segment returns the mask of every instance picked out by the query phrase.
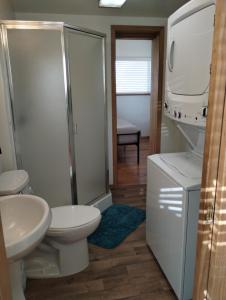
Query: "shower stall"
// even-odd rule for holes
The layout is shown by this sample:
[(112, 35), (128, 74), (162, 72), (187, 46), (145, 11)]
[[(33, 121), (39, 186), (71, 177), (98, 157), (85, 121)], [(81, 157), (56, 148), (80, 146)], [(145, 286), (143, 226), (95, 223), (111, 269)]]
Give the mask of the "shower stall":
[(91, 204), (106, 196), (109, 192), (108, 181), (107, 132), (107, 120), (105, 76), (105, 35), (100, 33), (67, 25), (60, 22), (3, 21), (1, 25), (1, 46), (3, 52), (9, 90), (17, 167), (28, 171), (31, 186), (35, 194), (44, 197), (51, 207), (74, 204)]

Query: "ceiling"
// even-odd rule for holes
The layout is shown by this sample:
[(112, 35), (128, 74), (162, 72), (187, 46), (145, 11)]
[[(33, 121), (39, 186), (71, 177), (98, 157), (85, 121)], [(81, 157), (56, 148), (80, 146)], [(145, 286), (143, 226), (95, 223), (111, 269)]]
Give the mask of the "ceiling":
[(173, 13), (175, 10), (187, 2), (189, 0), (127, 0), (123, 7), (121, 9), (113, 8), (99, 8), (98, 4), (98, 0), (12, 0), (16, 12), (37, 13), (44, 13), (67, 14), (104, 15), (127, 16), (133, 16), (156, 17), (166, 17)]

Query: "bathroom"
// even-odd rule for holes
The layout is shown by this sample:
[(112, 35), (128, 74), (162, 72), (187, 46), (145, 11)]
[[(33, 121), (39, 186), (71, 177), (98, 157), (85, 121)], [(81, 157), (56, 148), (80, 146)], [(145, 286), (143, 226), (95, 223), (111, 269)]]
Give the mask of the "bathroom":
[[(47, 1), (39, 2), (24, 0), (0, 0), (1, 37), (0, 60), (0, 146), (1, 150), (0, 203), (3, 227), (8, 224), (9, 236), (0, 234), (1, 239), (0, 288), (4, 299), (199, 299), (204, 292), (211, 299), (224, 299), (224, 285), (217, 291), (215, 278), (219, 278), (215, 265), (222, 255), (217, 246), (224, 247), (224, 240), (216, 239), (223, 229), (212, 231), (216, 205), (221, 209), (220, 216), (225, 216), (220, 197), (215, 191), (219, 183), (223, 186), (224, 178), (221, 172), (223, 133), (224, 102), (222, 93), (215, 94), (217, 72), (221, 72), (222, 82), (225, 69), (218, 69), (218, 59), (224, 59), (225, 10), (224, 1), (201, 0), (183, 1), (175, 0), (165, 5), (160, 1), (145, 1), (127, 0), (121, 8), (112, 7), (118, 1), (106, 5), (95, 1), (68, 0), (64, 3)], [(152, 41), (152, 78), (151, 87), (152, 118), (150, 136), (154, 146), (150, 147), (149, 153), (140, 155), (147, 161), (144, 181), (122, 186), (117, 180), (117, 146), (115, 72), (116, 39), (123, 38), (134, 40), (138, 37)], [(200, 30), (196, 35), (197, 27), (186, 26), (186, 17), (191, 15), (199, 12)], [(184, 34), (179, 52), (176, 41), (181, 30), (188, 30), (195, 46), (191, 48)], [(26, 230), (23, 226), (33, 226), (41, 220), (34, 233), (20, 240)], [(194, 63), (190, 65), (180, 54), (185, 51)], [(202, 254), (208, 261), (209, 268), (203, 265)], [(182, 19), (181, 14), (185, 20), (184, 27), (179, 25)], [(199, 218), (205, 218), (206, 222), (203, 227)], [(196, 242), (200, 256), (196, 259)], [(168, 177), (163, 177), (161, 171), (168, 172)], [(203, 193), (200, 201), (200, 189), (201, 183)], [(195, 86), (195, 96), (190, 92)], [(215, 63), (211, 63), (212, 52)], [(17, 229), (17, 221), (22, 227)], [(127, 222), (120, 228), (121, 222)], [(222, 283), (225, 277), (221, 274)]]

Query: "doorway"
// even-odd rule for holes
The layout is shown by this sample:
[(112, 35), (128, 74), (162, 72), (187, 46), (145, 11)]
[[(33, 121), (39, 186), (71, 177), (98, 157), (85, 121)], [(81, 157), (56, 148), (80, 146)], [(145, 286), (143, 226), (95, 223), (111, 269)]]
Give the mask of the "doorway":
[(112, 126), (113, 140), (113, 176), (114, 186), (146, 184), (146, 161), (148, 155), (160, 152), (161, 119), (162, 101), (163, 71), (164, 39), (164, 27), (140, 26), (119, 26), (115, 25), (111, 27), (112, 33)]
[(139, 184), (145, 184), (146, 178), (146, 158), (149, 153), (150, 119), (151, 91), (151, 51), (152, 45), (151, 40), (131, 39), (116, 39), (116, 88), (117, 126), (117, 176), (119, 185), (130, 184), (130, 185)]

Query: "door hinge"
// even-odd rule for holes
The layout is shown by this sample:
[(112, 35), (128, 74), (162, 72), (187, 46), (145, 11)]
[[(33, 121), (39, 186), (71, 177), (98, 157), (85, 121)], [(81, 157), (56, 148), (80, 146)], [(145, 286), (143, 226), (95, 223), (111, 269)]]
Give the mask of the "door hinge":
[(214, 14), (214, 19), (213, 26), (215, 27), (216, 18), (216, 14)]
[(212, 73), (212, 62), (210, 65), (210, 76)]

